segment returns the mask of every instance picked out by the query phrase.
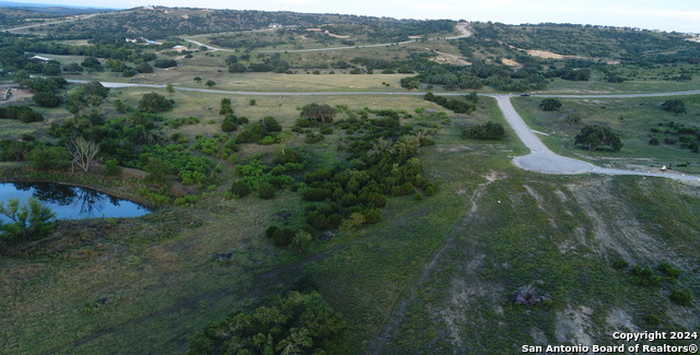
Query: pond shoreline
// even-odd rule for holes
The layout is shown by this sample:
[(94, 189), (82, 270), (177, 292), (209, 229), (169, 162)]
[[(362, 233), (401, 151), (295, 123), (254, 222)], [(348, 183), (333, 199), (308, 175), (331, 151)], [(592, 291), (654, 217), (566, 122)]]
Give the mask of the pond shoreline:
[(0, 196), (5, 200), (19, 199), (21, 201), (26, 201), (30, 199), (37, 199), (55, 212), (58, 219), (74, 220), (91, 219), (124, 218), (138, 218), (153, 213), (152, 209), (147, 206), (133, 200), (122, 198), (113, 194), (81, 184), (70, 184), (47, 181), (12, 179), (15, 181), (0, 181)]
[[(89, 184), (82, 182), (60, 179), (56, 179), (26, 176), (14, 176), (10, 177), (0, 177), (0, 183), (52, 183), (62, 185), (73, 186), (92, 190), (138, 204), (148, 209), (152, 212), (156, 212), (159, 207), (144, 198), (140, 198), (133, 194), (128, 194), (118, 190), (101, 185)], [(2, 173), (4, 169), (0, 169), (0, 173)]]

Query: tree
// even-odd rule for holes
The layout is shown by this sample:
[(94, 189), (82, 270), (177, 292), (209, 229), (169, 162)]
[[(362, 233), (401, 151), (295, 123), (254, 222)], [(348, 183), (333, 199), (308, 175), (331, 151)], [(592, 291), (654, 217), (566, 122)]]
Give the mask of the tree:
[(84, 109), (90, 107), (95, 107), (100, 106), (107, 97), (110, 89), (105, 87), (99, 81), (93, 81), (87, 84), (83, 85), (70, 91), (67, 96), (66, 105), (69, 111), (77, 116)]
[(171, 94), (175, 92), (175, 90), (172, 84), (167, 84), (166, 87), (166, 91)]
[(139, 103), (138, 107), (140, 111), (151, 113), (156, 113), (169, 111), (173, 108), (174, 102), (170, 100), (163, 96), (156, 93), (148, 93), (143, 96)]
[(12, 199), (8, 201), (6, 205), (0, 200), (0, 214), (4, 216), (12, 222), (4, 224), (0, 221), (0, 231), (4, 232), (0, 235), (0, 239), (17, 241), (29, 239), (35, 239), (43, 237), (51, 233), (55, 226), (55, 214), (47, 207), (42, 205), (37, 199), (30, 198), (25, 206), (21, 206), (19, 199)]
[(197, 76), (198, 77), (194, 77), (193, 80), (198, 84), (200, 84), (201, 83), (203, 79), (201, 77)]
[(75, 138), (69, 144), (69, 150), (73, 156), (72, 165), (73, 167), (77, 166), (86, 173), (88, 172), (94, 161), (96, 156), (99, 152), (100, 149), (98, 144), (92, 141), (88, 141), (82, 137)]
[(226, 116), (231, 115), (234, 113), (232, 106), (232, 104), (231, 99), (227, 98), (225, 98), (221, 100), (220, 105), (220, 109), (219, 114), (222, 115)]
[(678, 114), (687, 113), (687, 110), (684, 102), (680, 100), (676, 99), (672, 99), (674, 100), (668, 100), (664, 102), (661, 106), (662, 109), (668, 112), (670, 112)]
[(80, 65), (84, 67), (90, 71), (102, 71), (104, 70), (102, 66), (102, 65), (97, 58), (93, 57), (86, 57)]
[(578, 146), (583, 146), (586, 150), (594, 151), (607, 148), (609, 150), (615, 152), (620, 150), (623, 146), (620, 136), (608, 127), (597, 125), (588, 125), (583, 127), (579, 133), (575, 138), (575, 144)]
[(337, 113), (337, 110), (331, 106), (326, 104), (320, 104), (321, 105), (314, 103), (303, 106), (300, 115), (301, 117), (306, 118), (314, 119), (320, 122), (331, 123)]
[(224, 118), (224, 119), (222, 123), (221, 128), (223, 132), (230, 132), (235, 131), (238, 127), (237, 118), (233, 115), (229, 115)]
[(212, 80), (208, 80), (205, 84), (206, 86), (211, 88), (212, 87), (216, 85), (216, 84), (217, 83)]
[(38, 106), (50, 108), (56, 107), (60, 105), (61, 101), (59, 97), (55, 93), (51, 91), (40, 91), (35, 93), (32, 99)]
[(542, 101), (539, 106), (543, 111), (558, 111), (562, 106), (562, 104), (558, 99), (549, 98), (542, 100)]
[(268, 116), (264, 118), (263, 117), (262, 124), (266, 133), (275, 132), (280, 132), (282, 129), (281, 125), (278, 122), (274, 117)]

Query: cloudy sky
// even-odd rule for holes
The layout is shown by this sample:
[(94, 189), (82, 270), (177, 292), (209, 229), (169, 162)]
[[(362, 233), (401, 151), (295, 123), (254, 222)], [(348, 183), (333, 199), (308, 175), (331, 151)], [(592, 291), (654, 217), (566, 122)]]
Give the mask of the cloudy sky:
[(578, 1), (552, 0), (401, 0), (268, 0), (39, 0), (16, 0), (14, 1), (71, 5), (100, 6), (115, 8), (125, 8), (148, 5), (269, 10), (284, 10), (302, 12), (323, 12), (424, 19), (436, 19), (443, 18), (482, 21), (492, 21), (517, 24), (523, 23), (558, 22), (624, 26), (691, 32), (700, 32), (700, 0), (586, 0)]

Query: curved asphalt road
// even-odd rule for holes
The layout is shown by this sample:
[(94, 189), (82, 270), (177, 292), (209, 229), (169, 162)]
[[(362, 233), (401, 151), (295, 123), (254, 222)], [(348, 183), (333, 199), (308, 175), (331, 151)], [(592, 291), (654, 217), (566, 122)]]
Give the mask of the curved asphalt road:
[[(587, 174), (620, 175), (628, 175), (658, 177), (668, 178), (679, 181), (700, 184), (700, 177), (676, 173), (664, 173), (605, 168), (580, 160), (561, 156), (551, 151), (530, 129), (512, 105), (511, 98), (515, 95), (499, 94), (478, 94), (496, 99), (499, 108), (507, 121), (521, 141), (532, 151), (527, 155), (516, 157), (513, 161), (515, 165), (525, 170), (547, 174), (564, 175)], [(427, 92), (410, 92), (406, 91), (398, 92), (345, 92), (339, 91), (317, 92), (271, 92), (235, 91), (181, 87), (173, 88), (179, 91), (230, 95), (261, 96), (336, 96), (399, 95), (422, 96)], [(573, 95), (532, 95), (538, 97), (577, 98), (623, 98), (656, 97), (691, 95), (700, 95), (700, 90), (691, 90), (676, 92), (640, 94)], [(165, 88), (166, 85), (102, 82), (105, 87), (114, 88), (130, 88), (134, 87), (151, 88)], [(460, 96), (468, 93), (435, 93), (435, 95), (452, 96)], [(68, 82), (83, 84), (89, 82), (84, 80), (68, 80)]]

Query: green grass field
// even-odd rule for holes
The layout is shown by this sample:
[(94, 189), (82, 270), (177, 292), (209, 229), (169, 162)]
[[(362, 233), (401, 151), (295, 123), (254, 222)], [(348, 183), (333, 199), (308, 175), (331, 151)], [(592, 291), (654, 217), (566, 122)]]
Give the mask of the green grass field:
[[(570, 99), (562, 100), (563, 106), (560, 112), (543, 112), (538, 106), (541, 100), (536, 98), (515, 98), (513, 102), (519, 112), (531, 128), (550, 135), (539, 137), (553, 150), (561, 154), (593, 161), (601, 165), (637, 168), (658, 168), (663, 165), (689, 163), (687, 168), (676, 168), (681, 171), (693, 173), (700, 173), (700, 155), (685, 148), (681, 148), (679, 142), (673, 145), (663, 144), (665, 137), (679, 138), (674, 136), (660, 133), (651, 133), (651, 129), (663, 129), (658, 123), (678, 122), (690, 127), (700, 127), (697, 120), (700, 115), (700, 96), (690, 96), (680, 98), (687, 105), (688, 113), (679, 115), (663, 111), (659, 106), (669, 98), (605, 99)], [(620, 152), (591, 152), (574, 148), (574, 138), (584, 124), (600, 124), (608, 126), (621, 133), (624, 146)], [(569, 124), (566, 118), (573, 113), (580, 116), (581, 122), (577, 124)], [(650, 137), (655, 137), (662, 143), (656, 147), (649, 144)]]

